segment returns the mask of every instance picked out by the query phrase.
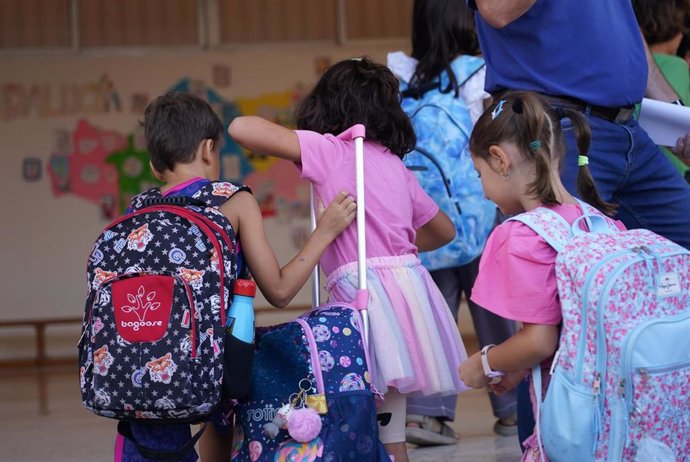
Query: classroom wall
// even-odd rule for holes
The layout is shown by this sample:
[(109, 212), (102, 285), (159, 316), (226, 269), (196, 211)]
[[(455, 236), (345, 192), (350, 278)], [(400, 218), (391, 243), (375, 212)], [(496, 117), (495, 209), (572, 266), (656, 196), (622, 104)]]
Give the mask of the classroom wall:
[[(100, 174), (85, 167), (80, 171), (70, 171), (73, 192), (64, 192), (65, 158), (72, 168), (100, 149), (114, 151), (123, 150), (130, 135), (137, 144), (138, 124), (146, 101), (172, 88), (184, 86), (189, 90), (209, 95), (241, 113), (257, 113), (286, 122), (291, 104), (314, 82), (323, 66), (342, 58), (364, 54), (383, 61), (387, 51), (404, 47), (402, 43), (397, 47), (375, 45), (363, 47), (301, 46), (252, 48), (236, 51), (165, 51), (134, 54), (55, 54), (0, 56), (0, 152), (5, 165), (0, 171), (2, 222), (0, 229), (0, 258), (3, 264), (0, 282), (0, 320), (82, 315), (85, 290), (85, 261), (96, 236), (113, 215), (108, 215), (109, 204), (99, 204), (109, 181), (117, 184), (112, 165), (103, 164)], [(255, 190), (272, 210), (266, 220), (268, 235), (282, 262), (287, 262), (308, 232), (308, 221), (305, 216), (306, 192), (304, 184), (298, 184), (294, 167), (288, 164), (267, 165), (230, 152), (224, 162), (224, 177), (236, 180), (251, 180)], [(294, 301), (299, 304), (310, 303), (309, 291), (304, 289)], [(103, 144), (94, 147), (94, 139)], [(260, 297), (256, 304), (266, 304)]]

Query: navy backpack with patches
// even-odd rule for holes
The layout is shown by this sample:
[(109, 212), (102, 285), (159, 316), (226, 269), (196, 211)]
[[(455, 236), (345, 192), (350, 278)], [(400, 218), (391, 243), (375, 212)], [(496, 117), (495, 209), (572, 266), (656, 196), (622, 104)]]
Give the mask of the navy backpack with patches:
[[(79, 344), (80, 385), (83, 405), (96, 414), (126, 422), (179, 423), (204, 421), (219, 404), (223, 395), (226, 344), (225, 333), (226, 312), (238, 270), (236, 237), (230, 221), (217, 209), (234, 194), (248, 188), (230, 183), (201, 180), (202, 184), (193, 197), (163, 196), (157, 188), (133, 197), (130, 213), (108, 225), (99, 236), (90, 255), (87, 268), (88, 292)], [(253, 356), (253, 346), (246, 355)]]

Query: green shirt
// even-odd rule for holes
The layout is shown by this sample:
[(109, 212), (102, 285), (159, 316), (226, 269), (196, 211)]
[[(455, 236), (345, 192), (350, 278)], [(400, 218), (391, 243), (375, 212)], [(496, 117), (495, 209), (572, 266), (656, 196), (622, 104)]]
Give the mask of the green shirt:
[[(652, 53), (657, 65), (664, 76), (686, 106), (690, 106), (690, 72), (687, 62), (683, 59), (677, 56), (658, 53)], [(661, 148), (667, 156), (678, 170), (684, 175), (690, 168), (684, 163), (666, 147)]]

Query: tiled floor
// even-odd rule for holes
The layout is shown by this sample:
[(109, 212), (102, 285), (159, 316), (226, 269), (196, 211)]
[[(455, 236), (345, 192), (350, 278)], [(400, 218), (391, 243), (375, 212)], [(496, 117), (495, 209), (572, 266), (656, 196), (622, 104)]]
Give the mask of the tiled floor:
[[(76, 371), (71, 367), (57, 367), (40, 374), (33, 370), (11, 371), (0, 371), (0, 462), (108, 462), (112, 461), (114, 422), (91, 414), (80, 406)], [(415, 462), (444, 461), (483, 462), (504, 462), (520, 460), (520, 451), (515, 437), (497, 437), (492, 432), (493, 418), (490, 411), (489, 401), (484, 391), (471, 391), (461, 395), (458, 405), (458, 419), (452, 426), (462, 436), (458, 445), (423, 449), (409, 448), (410, 459)]]

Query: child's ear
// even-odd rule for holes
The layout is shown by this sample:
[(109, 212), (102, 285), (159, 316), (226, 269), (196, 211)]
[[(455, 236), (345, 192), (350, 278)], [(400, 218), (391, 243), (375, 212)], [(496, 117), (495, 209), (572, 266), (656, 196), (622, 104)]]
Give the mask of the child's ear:
[(491, 145), (488, 150), (490, 157), (490, 165), (501, 174), (505, 174), (509, 172), (511, 165), (511, 159), (509, 154), (501, 146), (497, 145)]
[(213, 140), (209, 139), (204, 139), (201, 143), (199, 151), (200, 157), (202, 161), (203, 161), (205, 165), (211, 165), (214, 161), (214, 148), (215, 144)]
[(162, 174), (155, 169), (151, 161), (149, 161), (149, 166), (151, 171), (153, 175), (158, 181), (165, 182), (165, 181)]

